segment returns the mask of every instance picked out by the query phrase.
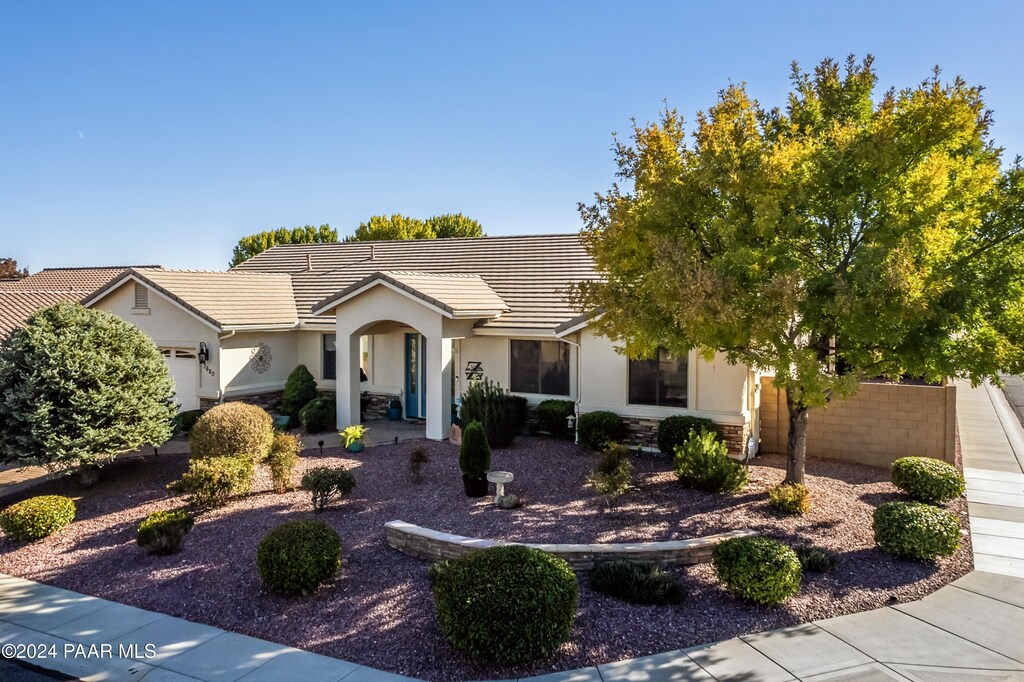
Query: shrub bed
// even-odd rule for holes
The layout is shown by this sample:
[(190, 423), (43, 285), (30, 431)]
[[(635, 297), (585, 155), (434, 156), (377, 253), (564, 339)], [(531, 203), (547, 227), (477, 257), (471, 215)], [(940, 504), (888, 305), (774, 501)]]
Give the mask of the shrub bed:
[(729, 590), (742, 599), (763, 605), (779, 603), (787, 600), (798, 592), (802, 577), (802, 568), (798, 557), (794, 550), (778, 541), (762, 537), (745, 537), (727, 540), (717, 545), (713, 551), (713, 565), (719, 577)]
[(580, 415), (577, 424), (577, 433), (579, 443), (593, 450), (599, 450), (609, 443), (618, 443), (626, 438), (628, 434), (628, 429), (620, 416), (612, 412), (606, 411), (597, 411)]
[(253, 471), (253, 464), (249, 459), (240, 457), (209, 457), (204, 459), (192, 459), (189, 463), (189, 468), (178, 481), (171, 483), (167, 487), (170, 492), (187, 495), (189, 504), (200, 509), (219, 507), (228, 503), (232, 497), (248, 493), (251, 489), (251, 482)]
[(179, 552), (185, 535), (191, 530), (194, 524), (194, 518), (185, 510), (157, 511), (147, 516), (140, 524), (137, 530), (136, 537), (137, 544), (151, 554), (158, 555), (169, 555)]
[(933, 458), (921, 457), (904, 457), (894, 461), (892, 467), (892, 483), (916, 501), (932, 504), (941, 504), (961, 496), (965, 491), (965, 481), (963, 475), (953, 465)]
[(7, 536), (19, 541), (31, 541), (40, 539), (55, 533), (69, 524), (74, 520), (76, 509), (73, 501), (67, 497), (56, 495), (45, 495), (27, 499), (9, 506), (0, 513), (0, 527)]
[(663, 420), (658, 424), (657, 435), (657, 445), (660, 452), (669, 456), (673, 455), (677, 447), (683, 445), (687, 440), (692, 432), (698, 432), (703, 431), (716, 432), (717, 428), (711, 419), (680, 415), (674, 415)]
[(938, 557), (951, 555), (959, 548), (961, 533), (959, 519), (952, 512), (920, 502), (892, 501), (879, 506), (874, 512), (873, 525), (876, 543), (882, 550), (900, 557), (921, 560), (932, 560)]
[(324, 523), (316, 521), (300, 520), (285, 523), (269, 531), (260, 542), (257, 551), (257, 565), (264, 588), (269, 591), (281, 594), (310, 594), (323, 584), (333, 579), (341, 564), (342, 546), (338, 534)]
[(679, 604), (685, 599), (686, 593), (681, 583), (655, 564), (622, 560), (599, 562), (588, 575), (588, 585), (595, 591), (625, 601), (638, 604)]
[(727, 456), (727, 445), (716, 432), (708, 431), (691, 432), (684, 444), (676, 448), (674, 455), (675, 470), (679, 481), (686, 487), (705, 491), (729, 493), (738, 491), (747, 485), (748, 475), (747, 468)]
[(193, 458), (233, 456), (244, 457), (255, 463), (263, 460), (269, 453), (273, 437), (273, 419), (264, 409), (238, 401), (215, 406), (198, 418), (189, 434), (190, 451)]
[(315, 513), (322, 512), (330, 500), (337, 498), (341, 499), (350, 494), (356, 485), (354, 476), (343, 466), (332, 467), (320, 466), (308, 470), (303, 476), (300, 484), (302, 489), (310, 493)]
[(333, 399), (321, 397), (310, 401), (299, 412), (299, 419), (302, 426), (308, 433), (313, 434), (337, 429), (336, 403)]
[(576, 576), (565, 561), (543, 551), (516, 545), (487, 548), (458, 560), (442, 562), (431, 568), (430, 574), (438, 623), (452, 646), (474, 659), (503, 663), (518, 663), (550, 655), (568, 638), (577, 601), (578, 591)]

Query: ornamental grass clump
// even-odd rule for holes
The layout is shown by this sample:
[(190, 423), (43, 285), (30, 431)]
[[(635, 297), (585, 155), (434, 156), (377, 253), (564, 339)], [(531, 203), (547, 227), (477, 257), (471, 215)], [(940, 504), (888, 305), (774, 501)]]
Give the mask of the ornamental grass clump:
[(965, 491), (965, 478), (955, 466), (937, 459), (925, 457), (904, 457), (894, 461), (891, 472), (893, 485), (906, 493), (916, 501), (932, 504), (941, 504), (962, 496)]
[(179, 552), (185, 535), (191, 530), (194, 524), (194, 518), (185, 510), (157, 511), (147, 516), (140, 524), (137, 530), (136, 537), (137, 544), (150, 554), (157, 555), (169, 555)]
[(804, 514), (810, 510), (810, 491), (802, 484), (783, 484), (770, 489), (768, 493), (769, 505), (773, 510), (786, 514)]
[(933, 560), (938, 557), (951, 555), (960, 547), (961, 529), (958, 517), (950, 511), (920, 502), (892, 501), (879, 506), (874, 513), (873, 526), (876, 543), (882, 550), (900, 557), (919, 560)]
[(238, 402), (231, 402), (215, 406), (198, 418), (189, 434), (191, 458), (200, 458), (232, 456), (245, 458), (254, 464), (263, 461), (270, 451), (274, 433), (272, 417), (264, 410), (256, 406)]
[(202, 459), (192, 459), (189, 463), (189, 468), (178, 481), (173, 482), (167, 486), (169, 492), (186, 495), (190, 506), (201, 510), (224, 506), (234, 497), (244, 495), (250, 492), (254, 465), (248, 457), (209, 457)]
[(332, 499), (342, 499), (351, 493), (356, 485), (354, 475), (343, 466), (330, 467), (325, 465), (307, 470), (303, 476), (300, 483), (301, 488), (310, 493), (313, 506), (315, 513), (321, 513)]
[(507, 545), (480, 550), (460, 559), (442, 562), (429, 571), (436, 608), (437, 623), (452, 646), (473, 659), (504, 664), (514, 664), (549, 656), (568, 639), (577, 602), (578, 589), (576, 576), (567, 562), (549, 553), (519, 545)]
[(719, 578), (733, 594), (742, 599), (761, 605), (767, 605), (784, 602), (798, 592), (802, 577), (802, 569), (800, 561), (794, 550), (779, 541), (762, 537), (742, 537), (723, 541), (714, 547), (712, 561)]
[(282, 594), (300, 594), (307, 595), (334, 578), (341, 564), (342, 546), (338, 533), (320, 521), (298, 520), (285, 523), (269, 531), (258, 545), (256, 559), (263, 586), (267, 591)]
[(627, 602), (646, 605), (665, 604), (679, 604), (686, 598), (686, 592), (681, 583), (654, 563), (620, 560), (598, 562), (588, 576), (588, 586), (595, 591)]
[(794, 548), (804, 572), (827, 573), (832, 571), (838, 559), (838, 555), (834, 552), (824, 548), (811, 545), (801, 545)]
[(301, 449), (301, 440), (297, 435), (277, 432), (274, 437), (270, 453), (267, 459), (267, 463), (270, 469), (274, 492), (281, 493), (286, 492), (292, 488), (294, 473), (299, 461), (298, 453)]
[(67, 497), (56, 495), (45, 495), (27, 499), (9, 506), (0, 513), (0, 527), (7, 536), (18, 541), (34, 541), (48, 536), (67, 526), (74, 520), (76, 509), (73, 501)]
[(691, 432), (683, 444), (675, 449), (674, 458), (675, 469), (678, 479), (685, 487), (712, 492), (732, 493), (741, 490), (748, 482), (748, 473), (746, 467), (727, 456), (728, 446), (715, 431), (701, 430)]

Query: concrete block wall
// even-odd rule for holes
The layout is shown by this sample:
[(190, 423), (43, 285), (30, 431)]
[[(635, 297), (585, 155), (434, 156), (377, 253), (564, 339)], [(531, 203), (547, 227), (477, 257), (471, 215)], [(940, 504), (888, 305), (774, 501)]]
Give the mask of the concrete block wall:
[[(952, 463), (955, 458), (956, 386), (931, 386), (873, 383), (862, 383), (858, 392), (850, 399), (833, 402), (825, 409), (813, 409), (809, 415), (807, 448), (808, 456), (834, 459), (888, 468), (895, 459), (906, 456), (927, 456)], [(772, 386), (770, 377), (764, 377), (761, 386), (760, 421), (760, 452), (785, 454), (789, 428), (785, 394)]]

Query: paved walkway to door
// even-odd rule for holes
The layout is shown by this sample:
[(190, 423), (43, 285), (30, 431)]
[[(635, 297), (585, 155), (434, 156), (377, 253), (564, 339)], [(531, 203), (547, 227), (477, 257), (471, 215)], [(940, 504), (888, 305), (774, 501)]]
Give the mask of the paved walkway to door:
[[(536, 682), (786, 682), (793, 680), (844, 682), (1024, 682), (1024, 467), (1024, 430), (999, 390), (986, 386), (973, 389), (958, 384), (958, 408), (977, 570), (919, 601), (738, 638), (718, 643), (579, 670), (532, 678)], [(0, 652), (5, 644), (54, 644), (59, 656), (31, 662), (84, 679), (166, 681), (205, 680), (342, 680), (349, 682), (396, 682), (407, 678), (167, 616), (7, 576), (0, 576)], [(112, 643), (115, 655), (103, 659), (64, 655), (65, 646)], [(133, 656), (118, 646), (154, 644), (153, 657), (142, 648)]]

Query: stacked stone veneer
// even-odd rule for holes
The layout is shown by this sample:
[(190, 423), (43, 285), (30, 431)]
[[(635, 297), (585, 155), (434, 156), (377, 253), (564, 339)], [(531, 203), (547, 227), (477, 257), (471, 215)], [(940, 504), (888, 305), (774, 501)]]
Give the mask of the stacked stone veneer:
[[(629, 431), (627, 443), (634, 446), (657, 449), (657, 431), (661, 420), (650, 418), (622, 417)], [(744, 454), (746, 440), (749, 433), (749, 425), (715, 423), (727, 444), (729, 454), (738, 456)]]
[(635, 543), (591, 544), (540, 544), (494, 541), (449, 534), (396, 520), (385, 524), (388, 545), (410, 556), (431, 560), (456, 559), (479, 550), (502, 545), (519, 544), (549, 552), (567, 561), (574, 571), (586, 571), (592, 569), (596, 562), (619, 559), (655, 562), (661, 565), (691, 565), (710, 561), (714, 546), (726, 539), (759, 535), (755, 530), (743, 529), (685, 540)]
[(387, 416), (388, 403), (393, 399), (399, 398), (397, 394), (378, 393), (366, 391), (360, 394), (363, 415), (365, 420), (374, 420), (385, 419)]

